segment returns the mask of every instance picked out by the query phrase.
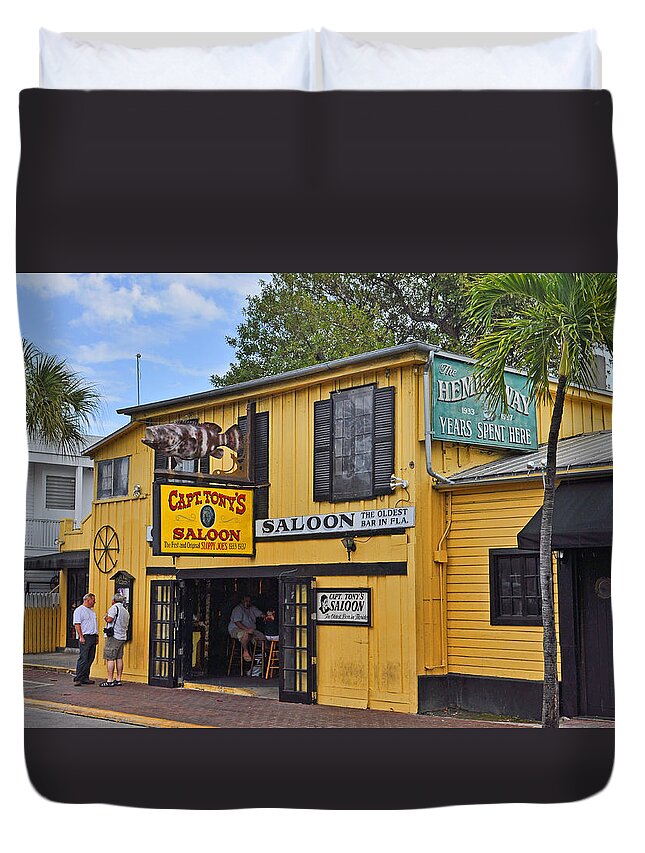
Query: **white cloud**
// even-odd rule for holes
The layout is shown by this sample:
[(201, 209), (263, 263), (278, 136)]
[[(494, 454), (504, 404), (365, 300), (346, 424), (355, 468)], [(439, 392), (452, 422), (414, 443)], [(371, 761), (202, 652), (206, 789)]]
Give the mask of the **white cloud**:
[[(43, 298), (54, 299), (64, 297), (71, 298), (81, 310), (79, 315), (69, 318), (69, 323), (100, 327), (107, 323), (125, 326), (135, 323), (137, 319), (154, 316), (170, 317), (178, 324), (193, 324), (227, 317), (227, 311), (202, 292), (206, 283), (206, 289), (232, 290), (237, 297), (250, 286), (246, 284), (241, 290), (223, 285), (213, 286), (214, 281), (221, 277), (209, 275), (138, 275), (94, 273), (88, 274), (61, 274), (27, 274), (18, 276), (18, 286), (32, 291)], [(230, 276), (231, 284), (236, 277)]]

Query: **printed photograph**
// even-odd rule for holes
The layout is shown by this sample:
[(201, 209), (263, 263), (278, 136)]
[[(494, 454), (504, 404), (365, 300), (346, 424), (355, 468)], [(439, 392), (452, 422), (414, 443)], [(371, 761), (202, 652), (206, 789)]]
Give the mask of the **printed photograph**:
[(26, 425), (29, 445), (24, 572), (24, 668), (26, 728), (503, 728), (614, 727), (611, 589), (612, 501), (612, 354), (617, 275), (610, 273), (304, 273), (19, 273), (17, 282), (26, 384)]

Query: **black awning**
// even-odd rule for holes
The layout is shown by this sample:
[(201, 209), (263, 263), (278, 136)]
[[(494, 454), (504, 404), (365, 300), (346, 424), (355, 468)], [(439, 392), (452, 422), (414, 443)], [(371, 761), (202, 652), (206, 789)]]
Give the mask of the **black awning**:
[[(552, 550), (571, 548), (611, 546), (613, 523), (612, 478), (606, 478), (599, 480), (576, 480), (562, 482), (556, 490), (554, 508)], [(539, 551), (540, 532), (542, 513), (541, 508), (517, 535), (518, 548)]]
[(89, 568), (89, 550), (77, 550), (75, 551), (68, 551), (56, 552), (39, 556), (25, 557), (24, 562), (24, 570), (45, 570), (57, 571), (62, 569), (79, 568)]

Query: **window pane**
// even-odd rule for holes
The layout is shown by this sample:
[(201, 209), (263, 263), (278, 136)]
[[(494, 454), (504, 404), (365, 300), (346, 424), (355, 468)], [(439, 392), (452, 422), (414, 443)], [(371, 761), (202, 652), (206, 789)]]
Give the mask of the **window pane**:
[(98, 462), (98, 474), (97, 497), (99, 499), (112, 496), (112, 484), (113, 464), (112, 460)]
[(364, 497), (371, 496), (373, 488), (373, 387), (368, 387), (339, 392), (333, 396), (333, 452), (334, 456), (333, 473), (334, 477), (333, 488), (334, 497)]
[(504, 624), (538, 624), (541, 612), (541, 600), (539, 587), (538, 562), (538, 554), (509, 551), (509, 553), (491, 556), (491, 619), (498, 617), (505, 619)]
[(128, 482), (129, 456), (114, 460), (113, 494), (113, 495), (117, 496), (128, 495)]

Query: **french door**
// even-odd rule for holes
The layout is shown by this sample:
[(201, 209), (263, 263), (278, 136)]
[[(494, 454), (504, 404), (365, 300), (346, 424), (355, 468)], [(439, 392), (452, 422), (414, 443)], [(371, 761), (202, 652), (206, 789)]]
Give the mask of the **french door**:
[(149, 685), (171, 687), (177, 686), (180, 669), (178, 656), (180, 651), (177, 644), (179, 613), (178, 595), (179, 591), (177, 581), (151, 581), (150, 607)]
[(316, 701), (316, 665), (315, 642), (314, 599), (313, 584), (312, 579), (280, 580), (279, 595), (281, 615), (280, 622), (280, 659), (279, 700), (289, 702), (310, 704)]

